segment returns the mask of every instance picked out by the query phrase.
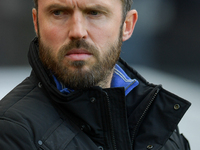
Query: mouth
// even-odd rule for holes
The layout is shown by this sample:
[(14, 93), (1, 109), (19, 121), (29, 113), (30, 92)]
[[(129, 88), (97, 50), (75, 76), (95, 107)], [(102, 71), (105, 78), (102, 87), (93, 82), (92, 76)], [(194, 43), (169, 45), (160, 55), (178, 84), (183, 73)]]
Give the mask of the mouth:
[(68, 53), (67, 51), (66, 57), (72, 61), (83, 61), (88, 59), (93, 55), (91, 53), (84, 49), (74, 49), (70, 50)]

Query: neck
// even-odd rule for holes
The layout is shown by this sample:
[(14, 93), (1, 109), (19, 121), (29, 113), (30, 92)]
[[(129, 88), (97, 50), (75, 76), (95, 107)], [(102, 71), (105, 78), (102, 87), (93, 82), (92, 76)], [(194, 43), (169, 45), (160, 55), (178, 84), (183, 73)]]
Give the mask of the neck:
[(102, 81), (101, 81), (96, 85), (102, 88), (110, 88), (111, 86), (112, 77), (113, 77), (114, 68), (110, 71), (109, 72)]

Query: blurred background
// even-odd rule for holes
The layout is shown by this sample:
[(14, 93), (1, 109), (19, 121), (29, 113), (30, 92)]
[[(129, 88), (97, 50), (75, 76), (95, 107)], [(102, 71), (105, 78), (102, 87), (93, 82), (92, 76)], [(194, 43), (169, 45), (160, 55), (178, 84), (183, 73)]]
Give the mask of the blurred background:
[[(134, 33), (131, 39), (125, 42), (122, 47), (121, 57), (134, 67), (137, 70), (148, 80), (158, 84), (162, 83), (165, 88), (192, 102), (192, 106), (183, 119), (180, 124), (181, 130), (190, 141), (192, 149), (195, 150), (199, 149), (198, 144), (200, 132), (200, 119), (198, 116), (200, 113), (200, 58), (200, 0), (134, 0), (133, 8), (138, 11), (139, 17)], [(1, 86), (0, 95), (0, 99), (17, 84), (22, 81), (25, 77), (29, 75), (30, 69), (27, 58), (27, 54), (30, 42), (35, 36), (34, 27), (33, 29), (31, 9), (33, 8), (33, 4), (32, 0), (1, 0), (0, 3), (0, 59), (0, 82)]]

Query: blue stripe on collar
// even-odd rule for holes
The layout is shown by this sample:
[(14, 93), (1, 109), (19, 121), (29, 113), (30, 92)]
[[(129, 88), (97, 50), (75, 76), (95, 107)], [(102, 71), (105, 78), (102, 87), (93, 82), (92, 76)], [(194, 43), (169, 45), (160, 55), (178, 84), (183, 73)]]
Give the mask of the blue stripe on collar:
[(130, 91), (136, 87), (139, 83), (136, 79), (131, 79), (124, 71), (120, 66), (116, 64), (115, 67), (113, 77), (111, 83), (111, 87), (124, 87), (125, 89), (125, 95), (127, 96)]
[[(131, 79), (123, 70), (120, 66), (116, 64), (114, 70), (113, 77), (111, 83), (111, 87), (124, 87), (125, 89), (125, 95), (128, 96), (126, 95), (140, 83), (135, 79)], [(57, 79), (53, 74), (53, 76), (54, 80), (56, 84), (57, 88), (60, 92), (64, 94), (68, 94), (72, 92), (74, 90), (70, 90), (70, 89), (63, 86)]]
[(70, 89), (63, 86), (62, 86), (61, 82), (59, 82), (57, 78), (53, 75), (54, 80), (56, 84), (57, 89), (62, 93), (64, 94), (68, 94), (74, 91), (75, 90), (70, 90)]

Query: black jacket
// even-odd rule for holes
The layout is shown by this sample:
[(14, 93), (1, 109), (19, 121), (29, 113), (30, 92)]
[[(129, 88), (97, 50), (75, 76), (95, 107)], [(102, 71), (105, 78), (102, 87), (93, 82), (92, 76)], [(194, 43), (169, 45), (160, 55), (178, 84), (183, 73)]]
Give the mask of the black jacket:
[(31, 44), (28, 57), (33, 70), (30, 76), (27, 78), (0, 101), (0, 149), (3, 150), (91, 150), (144, 150), (148, 149), (157, 150), (190, 150), (189, 145), (186, 139), (178, 131), (177, 125), (186, 111), (189, 107), (190, 103), (165, 90), (160, 86), (154, 85), (149, 83), (134, 70), (130, 67), (120, 58), (118, 64), (130, 77), (139, 81), (139, 85), (135, 88), (125, 97), (124, 88), (115, 88), (103, 89), (99, 87), (93, 87), (87, 90), (79, 90), (67, 95), (60, 93), (57, 89), (53, 80), (50, 72), (44, 68), (39, 59), (38, 54), (38, 43), (36, 38)]

